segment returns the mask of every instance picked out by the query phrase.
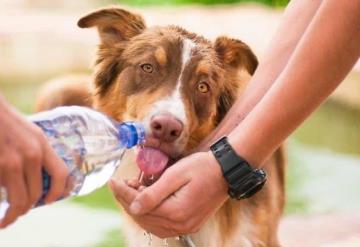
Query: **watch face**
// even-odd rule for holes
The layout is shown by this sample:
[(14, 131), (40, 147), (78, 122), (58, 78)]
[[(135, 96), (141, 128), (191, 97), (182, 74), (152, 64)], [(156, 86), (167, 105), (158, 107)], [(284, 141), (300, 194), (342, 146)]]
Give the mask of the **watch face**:
[(248, 198), (250, 197), (257, 193), (257, 192), (261, 190), (265, 183), (265, 181), (262, 181), (262, 182), (255, 184), (244, 193), (239, 196), (241, 200), (242, 199)]
[(235, 197), (239, 199), (243, 199), (248, 198), (252, 196), (260, 190), (261, 190), (264, 185), (266, 181), (266, 173), (262, 170), (254, 170), (251, 176), (250, 176), (244, 181), (241, 184), (240, 190), (238, 190)]

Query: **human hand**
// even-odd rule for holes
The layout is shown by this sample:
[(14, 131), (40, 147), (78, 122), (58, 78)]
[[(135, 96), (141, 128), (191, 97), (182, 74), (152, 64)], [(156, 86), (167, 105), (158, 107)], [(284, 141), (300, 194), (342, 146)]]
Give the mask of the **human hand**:
[(48, 144), (42, 131), (35, 125), (29, 122), (22, 116), (8, 105), (0, 95), (0, 110), (1, 114), (0, 119), (0, 187), (5, 187), (7, 194), (7, 199), (9, 203), (9, 207), (4, 218), (0, 222), (0, 228), (4, 228), (15, 221), (18, 217), (26, 213), (40, 198), (42, 191), (42, 167), (46, 170), (51, 177), (51, 187), (45, 199), (45, 203), (50, 203), (56, 200), (63, 195), (64, 190), (68, 173), (67, 167)]
[(227, 190), (227, 185), (222, 175), (221, 169), (211, 152), (199, 152), (183, 158), (165, 171), (158, 181), (148, 187), (140, 187), (137, 189), (133, 182), (110, 180), (110, 186), (117, 200), (121, 203), (124, 208), (143, 229), (162, 238), (177, 236), (197, 232), (207, 219), (215, 213), (223, 204), (228, 199)]

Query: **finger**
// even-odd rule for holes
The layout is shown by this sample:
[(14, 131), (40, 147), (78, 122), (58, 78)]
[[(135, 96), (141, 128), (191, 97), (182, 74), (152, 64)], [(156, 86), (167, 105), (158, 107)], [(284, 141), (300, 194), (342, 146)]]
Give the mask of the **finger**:
[(171, 196), (164, 200), (156, 207), (145, 214), (148, 215), (152, 215), (157, 217), (161, 217), (172, 221), (173, 223), (177, 222), (181, 223), (184, 219), (177, 217), (178, 212), (179, 208), (183, 208), (181, 206), (182, 202), (177, 201), (177, 197)]
[(137, 196), (131, 205), (130, 208), (131, 213), (135, 215), (139, 215), (147, 213), (157, 207), (167, 198), (187, 183), (187, 180), (185, 176), (178, 176), (177, 169), (173, 169), (169, 168), (154, 184), (149, 187), (145, 189), (139, 194)]
[(73, 176), (67, 176), (66, 182), (65, 189), (63, 193), (63, 196), (61, 197), (65, 198), (69, 197), (72, 191), (75, 186), (76, 182), (76, 178)]
[(144, 191), (143, 190), (147, 188), (147, 187), (142, 185), (142, 186), (139, 187), (138, 190), (140, 192)]
[(2, 177), (3, 179), (3, 185), (7, 191), (7, 200), (9, 204), (9, 207), (5, 215), (0, 224), (0, 228), (4, 228), (15, 221), (17, 217), (25, 213), (31, 206), (27, 192), (21, 163), (20, 158), (14, 158), (19, 156), (13, 155), (13, 163), (9, 164)]
[[(29, 197), (29, 202), (32, 206), (33, 205), (38, 201), (41, 195), (42, 191), (42, 184), (41, 167), (41, 163), (42, 157), (38, 154), (41, 153), (41, 149), (38, 153), (34, 150), (33, 150), (31, 154), (25, 155), (24, 159), (25, 159), (26, 163), (24, 164), (26, 183), (28, 193)], [(40, 146), (39, 149), (41, 148)]]
[(158, 237), (160, 232), (159, 232), (154, 229), (158, 229), (162, 231), (161, 237), (171, 237), (175, 236), (179, 234), (179, 231), (175, 229), (180, 229), (182, 228), (181, 224), (172, 222), (168, 220), (161, 217), (145, 214), (147, 215), (135, 216), (134, 220), (144, 229), (149, 231), (157, 235)]
[(171, 228), (160, 225), (145, 224), (139, 223), (138, 223), (142, 229), (143, 229), (147, 232), (152, 234), (160, 238), (167, 238), (179, 236), (179, 235), (176, 231)]
[(45, 169), (51, 178), (51, 182), (50, 189), (48, 193), (45, 198), (45, 203), (47, 204), (55, 201), (59, 199), (64, 193), (68, 175), (68, 169), (64, 162), (61, 158), (57, 156), (53, 149), (46, 143), (43, 147), (44, 147), (44, 154), (43, 165)]
[(185, 235), (194, 233), (198, 232), (199, 228), (195, 226), (200, 226), (203, 224), (198, 224), (197, 220), (193, 220), (191, 219), (187, 222), (177, 223), (179, 222), (170, 222), (167, 220), (160, 217), (153, 216), (149, 215), (142, 215), (134, 218), (135, 222), (142, 228), (148, 231), (153, 233), (159, 237), (164, 238), (173, 237), (181, 235)]
[[(126, 212), (131, 215), (129, 208), (130, 205), (138, 193), (138, 191), (132, 188), (127, 186), (124, 181), (118, 181), (114, 179), (110, 179), (109, 185), (111, 189), (114, 193), (114, 195), (117, 200), (123, 207)], [(165, 227), (165, 229), (170, 227), (170, 226), (174, 223), (166, 219), (161, 216), (156, 216), (149, 213), (150, 214), (143, 215), (139, 217), (134, 216), (134, 220), (140, 225), (142, 226), (146, 226), (147, 228), (148, 229), (156, 227), (160, 228)]]
[(126, 184), (131, 187), (135, 189), (136, 189), (141, 185), (138, 179), (136, 178), (132, 178), (134, 179), (129, 179), (125, 181)]
[[(176, 226), (182, 223), (173, 222), (161, 216), (155, 215), (151, 213), (144, 215), (139, 216), (133, 215), (131, 215), (131, 213), (129, 209), (130, 204), (125, 201), (120, 197), (116, 199), (118, 200), (118, 201), (121, 205), (126, 213), (132, 216), (133, 220), (144, 229), (153, 232), (155, 228), (160, 228), (169, 229), (173, 227), (177, 228), (179, 226)], [(175, 232), (173, 229), (171, 232)]]
[(124, 202), (122, 203), (121, 204), (125, 203), (127, 204), (131, 204), (138, 194), (139, 192), (135, 189), (127, 185), (124, 181), (120, 180), (112, 179), (109, 181), (109, 185), (115, 197), (119, 202)]
[(149, 240), (150, 237), (149, 236), (148, 237), (146, 233), (149, 233), (163, 239), (166, 238), (178, 236), (175, 231), (172, 230), (172, 229), (161, 226), (147, 225), (143, 225), (139, 224), (142, 229), (144, 229), (144, 235), (147, 239), (145, 240)]
[(132, 218), (141, 228), (147, 231), (152, 233), (157, 236), (161, 238), (177, 236), (179, 235), (178, 231), (174, 230), (175, 229), (181, 229), (181, 225), (178, 224), (180, 223), (174, 223), (160, 216), (154, 216), (150, 214), (143, 215), (139, 216), (133, 216), (130, 214), (129, 210), (129, 206), (130, 205), (125, 202), (120, 200), (121, 205), (122, 205), (125, 212), (132, 216)]

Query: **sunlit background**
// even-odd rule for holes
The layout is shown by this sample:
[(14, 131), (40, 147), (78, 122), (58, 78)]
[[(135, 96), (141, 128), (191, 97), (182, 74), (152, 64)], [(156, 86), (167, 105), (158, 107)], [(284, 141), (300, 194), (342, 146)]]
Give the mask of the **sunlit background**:
[[(66, 74), (90, 74), (93, 58), (98, 40), (96, 30), (80, 30), (76, 25), (77, 19), (94, 8), (114, 4), (120, 4), (126, 8), (135, 10), (143, 15), (148, 26), (155, 25), (177, 24), (211, 39), (224, 34), (241, 39), (252, 47), (261, 60), (267, 45), (280, 20), (286, 0), (263, 0), (253, 1), (225, 0), (221, 1), (207, 0), (192, 1), (188, 0), (127, 0), (123, 1), (99, 0), (0, 0), (0, 90), (7, 100), (27, 115), (32, 113), (37, 90), (42, 83), (52, 78)], [(280, 236), (286, 246), (360, 246), (360, 83), (360, 67), (359, 62), (350, 74), (336, 91), (287, 141), (288, 157), (286, 214), (281, 226)], [(80, 246), (105, 247), (124, 246), (119, 228), (121, 221), (119, 210), (107, 189), (106, 187), (89, 196), (65, 202), (39, 210), (35, 210), (9, 229), (0, 232), (0, 246), (59, 246), (63, 247)], [(299, 243), (298, 239), (306, 239), (308, 244)]]

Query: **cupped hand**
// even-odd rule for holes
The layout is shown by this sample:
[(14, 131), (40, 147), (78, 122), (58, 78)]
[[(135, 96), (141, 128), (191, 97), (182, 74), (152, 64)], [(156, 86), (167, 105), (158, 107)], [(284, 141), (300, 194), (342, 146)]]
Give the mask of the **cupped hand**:
[(162, 238), (178, 236), (197, 232), (207, 219), (215, 213), (223, 204), (228, 199), (227, 190), (227, 185), (222, 175), (221, 169), (211, 152), (197, 152), (182, 159), (166, 170), (162, 176), (155, 183), (148, 187), (136, 187), (131, 182), (112, 180), (110, 182), (110, 186), (116, 198), (122, 205), (127, 212), (145, 230)]
[(48, 144), (42, 131), (35, 125), (29, 122), (5, 102), (0, 95), (0, 110), (1, 114), (0, 119), (0, 186), (6, 189), (9, 206), (5, 216), (0, 222), (0, 228), (4, 228), (15, 221), (18, 217), (26, 213), (40, 198), (42, 191), (42, 183), (41, 170), (44, 169), (48, 172), (52, 179), (50, 190), (45, 199), (45, 203), (51, 203), (63, 195), (64, 190), (68, 173), (67, 167)]

